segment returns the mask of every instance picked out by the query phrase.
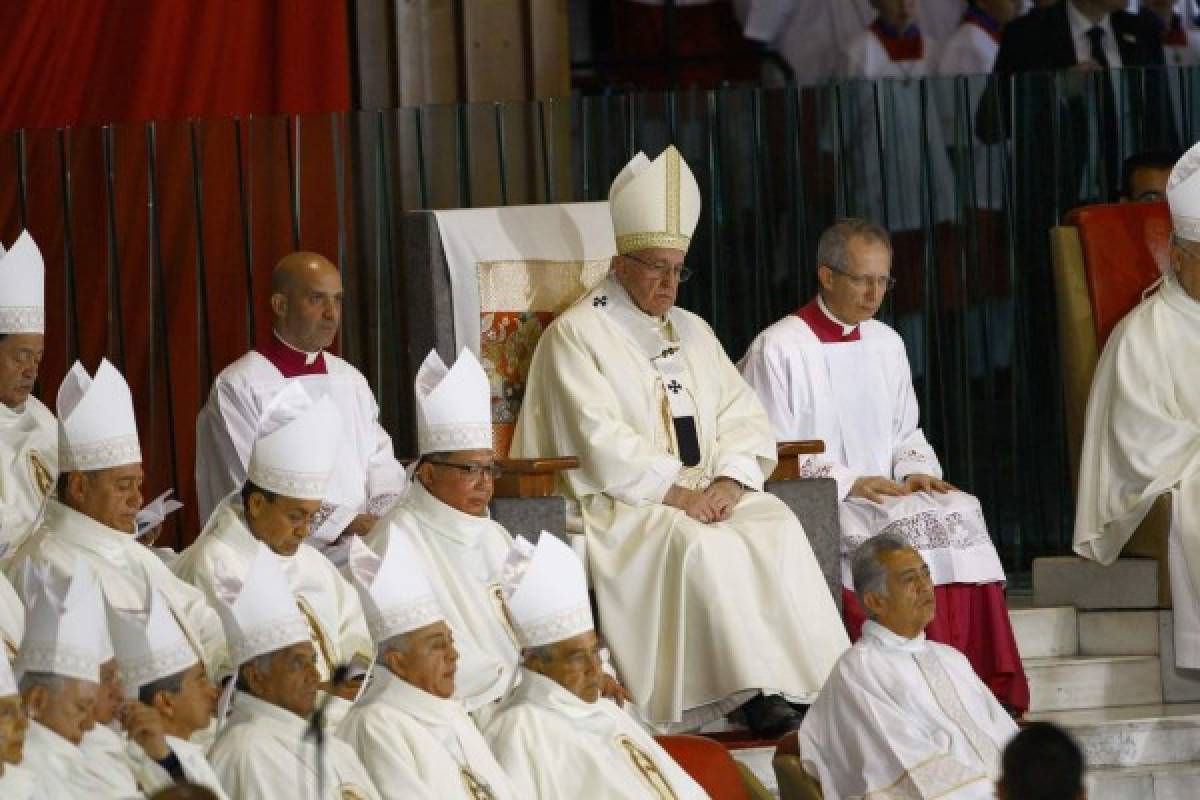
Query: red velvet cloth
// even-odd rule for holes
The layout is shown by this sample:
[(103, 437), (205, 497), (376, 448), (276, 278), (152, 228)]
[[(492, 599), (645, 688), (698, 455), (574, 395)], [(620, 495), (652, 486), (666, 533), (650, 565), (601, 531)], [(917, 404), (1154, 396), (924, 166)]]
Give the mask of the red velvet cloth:
[[(947, 584), (934, 587), (937, 609), (934, 619), (924, 631), (930, 640), (953, 646), (965, 655), (976, 672), (1001, 703), (1012, 710), (1023, 713), (1029, 708), (1029, 689), (1012, 629), (1003, 585), (998, 582), (985, 584)], [(867, 618), (854, 592), (843, 588), (842, 594), (845, 625), (852, 641), (857, 641)]]
[(892, 62), (914, 61), (922, 59), (924, 54), (923, 43), (923, 38), (918, 28), (914, 26), (903, 32), (897, 32), (880, 19), (876, 19), (869, 28), (875, 35), (885, 49)]
[(1188, 37), (1182, 25), (1181, 18), (1177, 13), (1172, 18), (1171, 25), (1165, 26), (1161, 34), (1161, 43), (1165, 46), (1188, 47)]
[(272, 331), (255, 350), (270, 361), (280, 371), (284, 378), (291, 378), (312, 375), (322, 375), (327, 373), (324, 352), (319, 352), (314, 360), (310, 363), (306, 363), (306, 354), (283, 343)]
[(797, 311), (796, 315), (806, 322), (821, 343), (840, 343), (857, 341), (861, 340), (861, 334), (859, 326), (854, 326), (850, 333), (844, 333), (844, 327), (830, 318), (820, 307), (816, 298)]

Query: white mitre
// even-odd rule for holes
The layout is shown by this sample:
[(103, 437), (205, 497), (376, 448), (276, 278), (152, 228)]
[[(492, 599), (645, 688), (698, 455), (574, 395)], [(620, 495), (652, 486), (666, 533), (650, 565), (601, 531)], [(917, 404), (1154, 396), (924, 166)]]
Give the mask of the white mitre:
[(418, 371), (415, 381), (419, 454), (493, 448), (490, 385), (487, 374), (469, 349), (463, 348), (452, 368), (447, 369), (436, 350), (431, 350)]
[(272, 554), (265, 545), (259, 542), (244, 578), (240, 579), (219, 570), (215, 581), (216, 608), (223, 624), (231, 661), (235, 668), (253, 659), (301, 642), (311, 641), (311, 632), (308, 622), (299, 608), (277, 557)]
[(290, 498), (320, 500), (324, 498), (329, 477), (335, 466), (340, 440), (343, 434), (342, 421), (336, 406), (328, 395), (314, 402), (299, 381), (291, 381), (272, 401), (254, 444), (246, 479), (263, 489)]
[(110, 608), (108, 616), (109, 627), (123, 686), (127, 697), (136, 698), (141, 688), (156, 681), (176, 675), (193, 667), (198, 661), (198, 657), (160, 593), (151, 587), (145, 609), (122, 610)]
[(676, 148), (671, 144), (652, 162), (640, 151), (618, 174), (611, 185), (608, 198), (618, 253), (623, 254), (647, 248), (662, 247), (686, 252), (699, 219), (702, 203), (698, 185), (690, 169)]
[(555, 643), (595, 629), (582, 561), (570, 547), (553, 534), (543, 531), (532, 556), (507, 599), (507, 605), (523, 647), (530, 648)]
[(105, 601), (93, 572), (82, 559), (76, 558), (70, 575), (64, 575), (49, 564), (34, 565), (33, 560), (25, 563), (24, 584), (27, 599), (25, 632), (14, 667), (17, 673), (45, 673), (99, 683), (101, 666), (113, 657), (106, 620)]
[(405, 634), (445, 619), (424, 569), (423, 558), (411, 542), (411, 532), (394, 522), (392, 532), (387, 539), (385, 552), (381, 557), (363, 543), (359, 537), (352, 537), (347, 566), (353, 585), (358, 592), (372, 639), (378, 644), (398, 635)]
[(1170, 173), (1167, 184), (1167, 200), (1176, 236), (1191, 241), (1200, 241), (1200, 142), (1191, 147), (1175, 165)]
[(94, 377), (90, 376), (80, 362), (76, 361), (62, 382), (57, 395), (57, 413), (59, 420), (59, 472), (88, 471), (141, 463), (142, 459), (131, 392), (121, 373), (103, 358)]
[(44, 333), (45, 327), (44, 298), (44, 263), (41, 253), (28, 231), (23, 231), (6, 253), (0, 246), (0, 334)]

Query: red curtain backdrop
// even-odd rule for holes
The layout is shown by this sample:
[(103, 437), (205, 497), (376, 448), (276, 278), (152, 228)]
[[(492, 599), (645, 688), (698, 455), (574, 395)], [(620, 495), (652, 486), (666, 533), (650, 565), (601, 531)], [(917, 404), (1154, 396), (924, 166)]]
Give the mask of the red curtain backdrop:
[(334, 165), (340, 161), (350, 173), (345, 119), (333, 113), (350, 107), (346, 4), (332, 0), (11, 0), (0, 5), (0, 30), (7, 32), (0, 53), (0, 236), (7, 246), (25, 226), (41, 247), (46, 264), (47, 351), (37, 391), (52, 410), (58, 383), (75, 357), (91, 370), (106, 356), (124, 371), (134, 393), (142, 440), (147, 499), (173, 485), (186, 506), (165, 531), (164, 543), (183, 546), (197, 534), (193, 473), (195, 418), (213, 376), (267, 330), (267, 290), (272, 264), (298, 246), (338, 259), (340, 198), (352, 197), (350, 185), (338, 186)]

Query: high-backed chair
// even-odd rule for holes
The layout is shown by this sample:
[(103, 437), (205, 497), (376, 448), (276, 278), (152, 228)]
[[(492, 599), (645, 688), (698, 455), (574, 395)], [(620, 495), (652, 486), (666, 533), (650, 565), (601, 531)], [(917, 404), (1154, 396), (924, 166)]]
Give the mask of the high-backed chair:
[[(607, 202), (439, 211), (413, 211), (405, 214), (405, 284), (410, 365), (419, 365), (429, 349), (436, 348), (448, 364), (462, 346), (475, 350), (490, 377), (497, 457), (506, 459), (523, 396), (528, 369), (539, 337), (552, 320), (605, 276), (616, 247)], [(765, 487), (789, 506), (803, 524), (833, 596), (840, 609), (841, 581), (836, 486), (831, 479), (795, 479), (800, 454), (821, 451), (820, 442), (781, 444), (780, 466)], [(498, 485), (492, 510), (494, 517), (512, 531), (535, 539), (539, 531), (565, 532), (568, 512), (561, 497), (552, 496), (556, 470), (570, 467), (579, 453), (561, 453), (549, 458), (519, 462), (505, 461), (506, 481)]]
[[(1067, 224), (1052, 229), (1051, 236), (1059, 327), (1059, 339), (1064, 379), (1064, 395), (1072, 484), (1077, 484), (1088, 395), (1100, 352), (1116, 324), (1140, 301), (1145, 291), (1160, 277), (1166, 264), (1171, 225), (1166, 203), (1139, 203), (1091, 206), (1075, 210), (1068, 216)], [(1160, 605), (1170, 607), (1170, 583), (1167, 570), (1167, 535), (1170, 519), (1170, 496), (1164, 495), (1157, 500), (1124, 549), (1123, 555), (1154, 558), (1158, 561)]]
[(772, 763), (777, 778), (780, 800), (822, 800), (823, 795), (819, 781), (807, 772), (803, 766), (798, 744), (798, 734), (792, 731), (778, 741)]
[(751, 771), (740, 762), (736, 761), (725, 747), (712, 739), (691, 735), (667, 735), (655, 737), (657, 741), (663, 748), (706, 792), (714, 800), (771, 800), (772, 796)]

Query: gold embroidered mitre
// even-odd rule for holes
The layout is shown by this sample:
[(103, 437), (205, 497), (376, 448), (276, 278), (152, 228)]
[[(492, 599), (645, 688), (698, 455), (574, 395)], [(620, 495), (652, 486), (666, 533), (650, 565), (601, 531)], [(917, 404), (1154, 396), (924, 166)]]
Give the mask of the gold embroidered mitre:
[(652, 162), (640, 151), (614, 179), (609, 191), (609, 202), (618, 253), (623, 254), (647, 248), (662, 247), (687, 251), (700, 214), (701, 202), (699, 187), (690, 169), (674, 145), (668, 147)]

